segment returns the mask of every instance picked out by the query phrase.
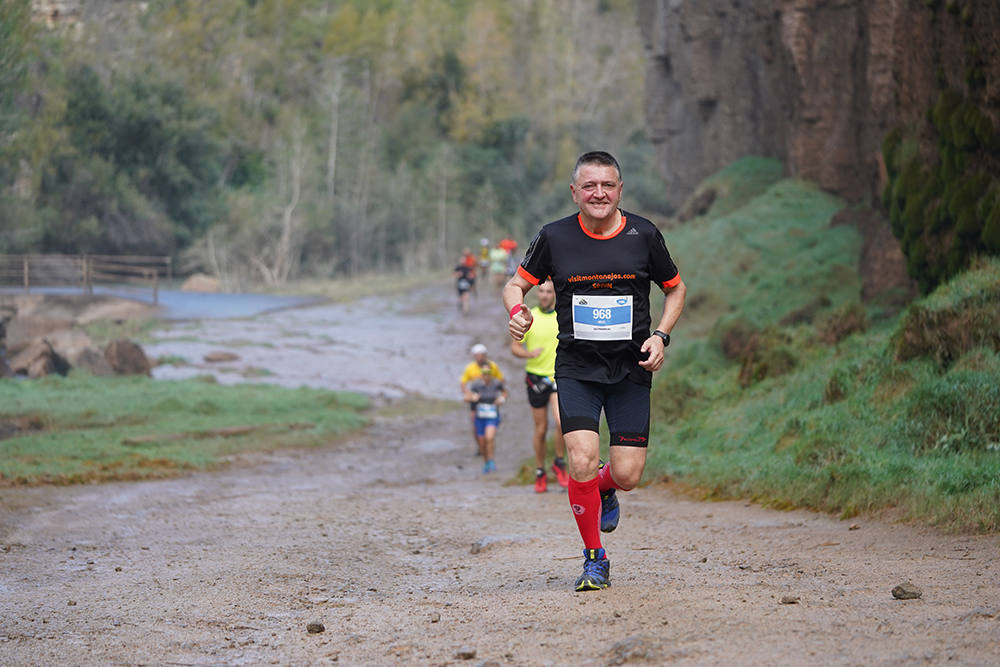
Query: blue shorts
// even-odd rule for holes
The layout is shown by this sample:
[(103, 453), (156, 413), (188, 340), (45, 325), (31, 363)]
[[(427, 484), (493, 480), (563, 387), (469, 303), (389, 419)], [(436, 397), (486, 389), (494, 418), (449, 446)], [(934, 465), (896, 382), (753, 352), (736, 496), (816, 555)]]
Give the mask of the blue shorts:
[(485, 435), (486, 427), (492, 426), (495, 428), (499, 426), (500, 421), (500, 417), (490, 418), (482, 418), (476, 417), (474, 420), (475, 432), (477, 436), (481, 437)]
[(577, 380), (572, 378), (558, 377), (558, 400), (562, 432), (567, 433), (578, 430), (589, 430), (599, 433), (600, 416), (603, 409), (610, 431), (610, 446), (646, 447), (648, 443), (650, 412), (650, 388), (633, 382), (627, 378), (615, 384), (608, 384)]

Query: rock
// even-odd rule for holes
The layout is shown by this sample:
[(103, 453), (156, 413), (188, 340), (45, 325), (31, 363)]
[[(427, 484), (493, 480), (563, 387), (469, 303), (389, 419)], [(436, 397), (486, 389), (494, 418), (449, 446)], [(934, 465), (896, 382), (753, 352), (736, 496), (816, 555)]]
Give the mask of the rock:
[(139, 345), (127, 339), (119, 339), (109, 343), (104, 352), (104, 356), (114, 371), (120, 375), (131, 375), (140, 374), (150, 376), (152, 366), (147, 356)]
[(463, 647), (458, 650), (455, 654), (455, 658), (463, 660), (470, 660), (475, 658), (477, 654), (477, 650), (473, 648)]
[(312, 622), (307, 625), (307, 632), (310, 634), (317, 634), (321, 633), (325, 631), (325, 627), (322, 623), (318, 622)]
[(234, 353), (222, 351), (215, 351), (207, 353), (203, 357), (204, 361), (209, 363), (237, 361), (240, 357)]
[(54, 352), (51, 346), (44, 340), (36, 340), (13, 357), (10, 361), (10, 367), (17, 374), (26, 375), (30, 378), (39, 378), (54, 372), (65, 374), (69, 368), (68, 363)]
[(797, 596), (787, 595), (781, 596), (780, 603), (787, 605), (794, 604), (798, 604), (801, 598)]
[(103, 353), (98, 349), (94, 347), (88, 347), (81, 351), (77, 357), (73, 367), (85, 371), (97, 376), (105, 377), (114, 375), (115, 371)]
[(921, 589), (909, 582), (905, 582), (894, 587), (891, 591), (892, 596), (896, 599), (904, 600), (915, 599), (919, 599), (922, 595)]
[(36, 341), (51, 335), (57, 331), (72, 328), (72, 319), (35, 315), (19, 315), (10, 320), (6, 328), (6, 342), (8, 353), (12, 356), (23, 350)]
[(430, 617), (430, 622), (433, 623), (438, 623), (440, 620), (440, 614), (437, 612), (433, 612)]
[(72, 328), (55, 330), (43, 338), (51, 346), (54, 352), (62, 357), (72, 366), (76, 366), (78, 357), (88, 348), (93, 347), (93, 341), (81, 330)]
[(221, 291), (221, 284), (219, 280), (211, 276), (203, 274), (194, 274), (187, 279), (181, 286), (181, 291), (196, 292), (217, 292)]

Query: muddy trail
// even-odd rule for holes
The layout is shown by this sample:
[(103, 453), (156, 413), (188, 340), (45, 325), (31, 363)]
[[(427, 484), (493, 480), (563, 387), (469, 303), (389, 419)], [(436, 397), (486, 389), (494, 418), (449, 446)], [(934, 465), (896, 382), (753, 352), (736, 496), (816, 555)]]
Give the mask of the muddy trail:
[[(159, 369), (162, 377), (213, 372), (224, 382), (245, 381), (246, 368), (267, 369), (267, 382), (360, 390), (374, 397), (373, 424), (366, 432), (320, 449), (239, 457), (225, 470), (164, 481), (0, 490), (0, 664), (293, 664), (405, 665), (838, 664), (996, 664), (1000, 657), (1000, 537), (947, 536), (929, 529), (867, 519), (842, 520), (812, 513), (771, 511), (743, 502), (700, 503), (686, 498), (667, 485), (650, 485), (622, 496), (622, 524), (604, 541), (612, 561), (612, 587), (601, 592), (572, 593), (581, 562), (580, 543), (564, 493), (553, 484), (544, 496), (509, 481), (530, 454), (529, 416), (516, 361), (505, 349), (503, 314), (494, 295), (481, 293), (469, 316), (459, 315), (446, 285), (390, 299), (288, 310), (243, 320), (178, 323), (163, 329), (150, 354), (183, 356), (189, 364)], [(437, 399), (458, 399), (457, 381), (471, 342), (485, 342), (511, 379), (512, 391), (498, 439), (498, 472), (484, 477), (474, 451), (466, 409)], [(230, 350), (240, 357), (221, 369), (200, 360), (212, 350)], [(920, 599), (896, 600), (890, 591), (905, 580), (922, 589)]]

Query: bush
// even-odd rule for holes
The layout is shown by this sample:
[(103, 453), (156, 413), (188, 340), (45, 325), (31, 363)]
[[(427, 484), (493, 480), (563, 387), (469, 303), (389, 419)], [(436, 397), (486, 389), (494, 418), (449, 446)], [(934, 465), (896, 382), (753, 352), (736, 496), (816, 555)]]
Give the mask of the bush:
[(867, 331), (869, 324), (867, 313), (861, 304), (848, 302), (842, 305), (836, 309), (819, 323), (817, 327), (820, 340), (827, 345), (832, 345), (840, 342), (854, 333)]

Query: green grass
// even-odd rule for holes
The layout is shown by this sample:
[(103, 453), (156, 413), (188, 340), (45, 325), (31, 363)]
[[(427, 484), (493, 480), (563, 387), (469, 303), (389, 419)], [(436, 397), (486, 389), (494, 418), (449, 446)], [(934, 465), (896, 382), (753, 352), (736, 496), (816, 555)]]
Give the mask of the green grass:
[[(13, 436), (0, 440), (0, 482), (8, 484), (62, 483), (165, 477), (184, 471), (212, 469), (227, 461), (232, 455), (242, 452), (321, 446), (368, 423), (366, 398), (354, 394), (301, 388), (293, 389), (257, 384), (225, 386), (199, 380), (157, 381), (142, 376), (105, 378), (73, 373), (67, 377), (51, 376), (34, 381), (0, 380), (0, 433), (17, 428)], [(237, 434), (220, 432), (220, 429), (237, 429)]]
[[(854, 270), (861, 241), (853, 228), (827, 224), (843, 203), (802, 183), (784, 179), (723, 215), (710, 214), (669, 232), (666, 239), (689, 288), (689, 308), (677, 329), (666, 369), (657, 375), (653, 394), (654, 412), (648, 475), (670, 477), (708, 498), (748, 498), (776, 508), (806, 507), (846, 517), (879, 511), (957, 531), (1000, 531), (1000, 343), (982, 305), (1000, 302), (1000, 261), (989, 259), (895, 317), (857, 303), (860, 284)], [(901, 358), (896, 345), (920, 311), (947, 315), (919, 321), (961, 321), (963, 336), (941, 334), (926, 351)], [(845, 313), (862, 312), (855, 332), (830, 338), (828, 329)], [(723, 353), (723, 339), (745, 345), (740, 355)], [(778, 350), (787, 364), (766, 367)], [(749, 373), (756, 364), (765, 364), (765, 373)], [(738, 321), (744, 337), (731, 337)]]

